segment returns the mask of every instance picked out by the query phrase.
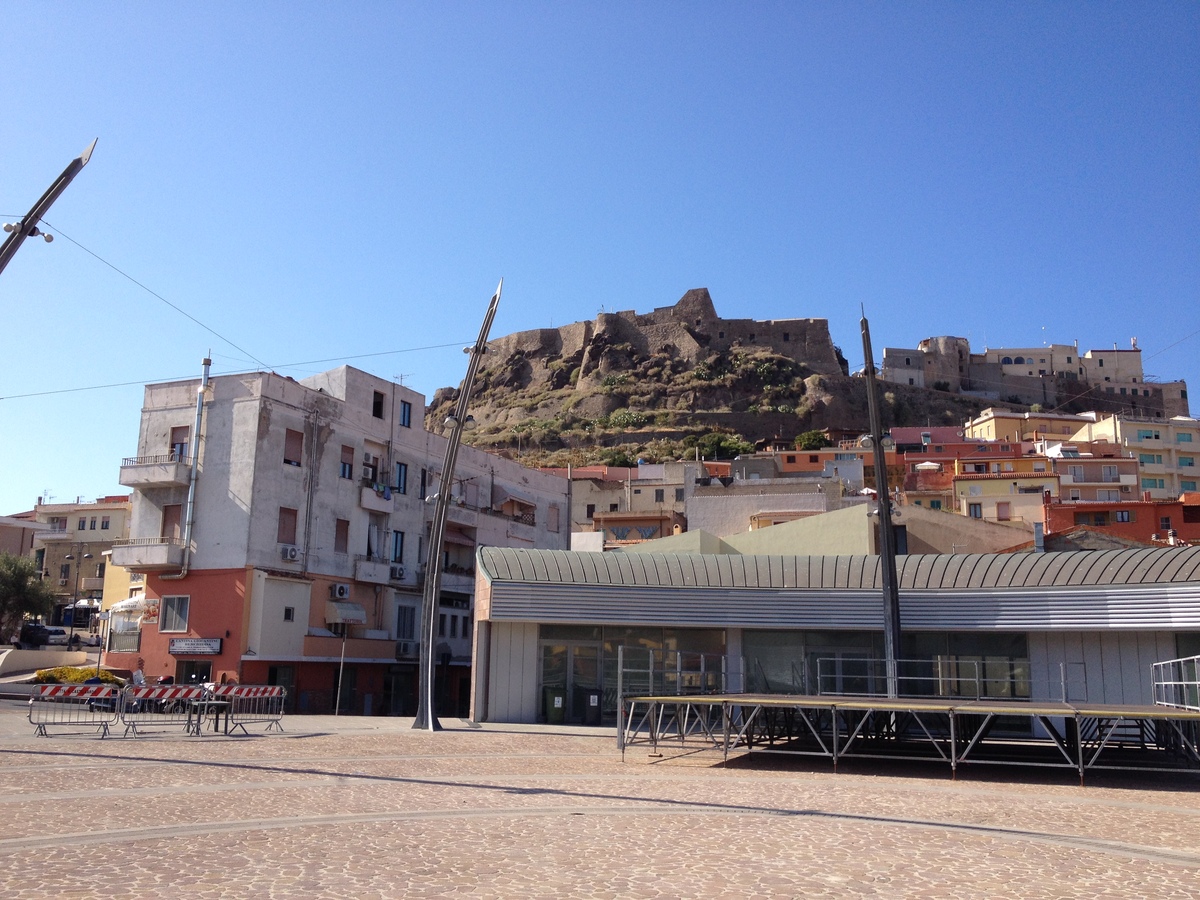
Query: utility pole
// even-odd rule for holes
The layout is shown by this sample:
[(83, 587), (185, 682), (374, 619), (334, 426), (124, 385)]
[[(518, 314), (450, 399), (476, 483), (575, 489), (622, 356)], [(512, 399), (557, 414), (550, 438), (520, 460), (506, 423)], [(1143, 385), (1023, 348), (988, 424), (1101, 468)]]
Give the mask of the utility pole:
[(468, 370), (460, 388), (455, 411), (444, 421), (450, 432), (437, 493), (432, 498), (435, 506), (429, 541), (423, 594), (419, 675), (419, 700), (413, 728), (432, 731), (441, 730), (434, 708), (434, 683), (436, 667), (434, 656), (437, 613), (442, 569), (441, 558), (447, 510), (451, 495), (457, 458), (463, 432), (467, 426), (469, 402), (479, 364), (487, 349), (487, 340), (500, 298), (503, 284), (502, 279), (491, 299), (476, 342), (463, 350), (469, 355)]
[(887, 692), (890, 699), (898, 696), (897, 661), (900, 657), (900, 624), (895, 537), (892, 520), (892, 509), (887, 476), (886, 459), (872, 350), (867, 319), (864, 312), (860, 322), (863, 342), (869, 413), (876, 479), (884, 617), (884, 637)]
[(42, 236), (46, 242), (52, 241), (53, 237), (40, 231), (37, 225), (53, 203), (88, 162), (98, 139), (96, 139), (84, 150), (82, 154), (71, 162), (34, 205), (23, 219), (17, 223), (6, 223), (3, 227), (9, 236), (0, 247), (0, 273), (6, 266), (27, 236)]

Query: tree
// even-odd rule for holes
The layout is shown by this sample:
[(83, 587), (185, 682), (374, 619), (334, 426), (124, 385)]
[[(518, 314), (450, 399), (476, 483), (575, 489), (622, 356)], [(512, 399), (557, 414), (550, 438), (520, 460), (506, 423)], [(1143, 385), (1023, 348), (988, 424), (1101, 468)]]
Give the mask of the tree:
[(5, 640), (18, 631), (23, 619), (48, 616), (54, 605), (54, 596), (47, 585), (39, 578), (33, 558), (15, 556), (0, 552), (0, 636)]
[(696, 443), (701, 455), (706, 459), (714, 460), (719, 459), (731, 459), (741, 454), (753, 452), (753, 445), (741, 439), (740, 436), (717, 432), (709, 432), (700, 438)]
[(806, 451), (819, 449), (832, 446), (832, 442), (828, 438), (822, 431), (816, 430), (812, 430), (799, 435), (795, 440), (795, 445), (796, 449)]

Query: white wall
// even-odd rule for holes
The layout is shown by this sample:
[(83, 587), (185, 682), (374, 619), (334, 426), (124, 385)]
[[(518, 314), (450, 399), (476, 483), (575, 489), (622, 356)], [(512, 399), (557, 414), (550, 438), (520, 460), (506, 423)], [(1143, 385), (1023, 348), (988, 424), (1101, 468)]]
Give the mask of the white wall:
[[(312, 585), (308, 582), (274, 578), (256, 569), (253, 577), (250, 601), (250, 616), (248, 632), (248, 645), (260, 658), (275, 659), (293, 659), (302, 656), (303, 639), (308, 627)], [(293, 607), (294, 621), (284, 621), (284, 607)]]

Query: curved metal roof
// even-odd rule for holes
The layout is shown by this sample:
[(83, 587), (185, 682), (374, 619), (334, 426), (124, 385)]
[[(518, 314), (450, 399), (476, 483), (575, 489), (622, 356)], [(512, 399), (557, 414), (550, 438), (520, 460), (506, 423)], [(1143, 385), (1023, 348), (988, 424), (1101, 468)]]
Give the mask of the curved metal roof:
[[(484, 547), (479, 552), (480, 571), (489, 581), (552, 584), (601, 584), (660, 587), (733, 588), (769, 588), (807, 590), (876, 590), (881, 588), (879, 556), (800, 556), (648, 553), (620, 554)], [(1200, 582), (1200, 547), (1184, 548), (1151, 548), (1051, 553), (924, 555), (903, 556), (896, 558), (900, 591), (1103, 586)]]

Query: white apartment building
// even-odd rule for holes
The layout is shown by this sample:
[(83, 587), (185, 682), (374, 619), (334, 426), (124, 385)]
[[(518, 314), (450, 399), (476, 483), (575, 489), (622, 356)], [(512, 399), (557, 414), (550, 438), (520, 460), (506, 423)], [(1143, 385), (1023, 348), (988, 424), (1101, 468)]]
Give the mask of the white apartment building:
[[(196, 435), (198, 379), (146, 386), (136, 455), (123, 461), (121, 483), (134, 489), (131, 538), (113, 549), (113, 562), (146, 576), (138, 645), (127, 661), (145, 658), (147, 676), (285, 685), (294, 710), (411, 714), (417, 692), (418, 629), (424, 578), (430, 564), (443, 567), (435, 655), (438, 666), (438, 711), (450, 715), (466, 709), (471, 655), (475, 547), (485, 545), (566, 549), (569, 540), (567, 480), (463, 446), (452, 485), (440, 485), (446, 439), (424, 430), (425, 403), (422, 394), (350, 367), (342, 367), (298, 381), (272, 373), (216, 376), (206, 386)], [(453, 494), (443, 546), (428, 547), (433, 495), (444, 488)]]

